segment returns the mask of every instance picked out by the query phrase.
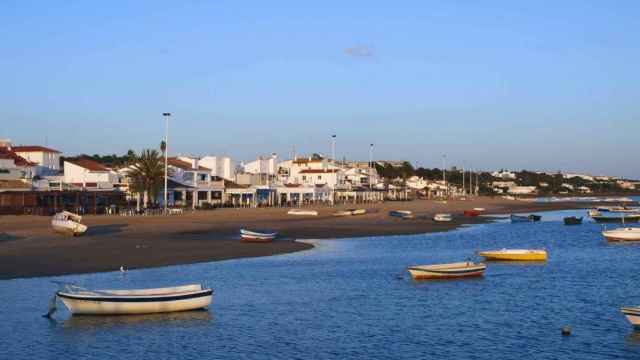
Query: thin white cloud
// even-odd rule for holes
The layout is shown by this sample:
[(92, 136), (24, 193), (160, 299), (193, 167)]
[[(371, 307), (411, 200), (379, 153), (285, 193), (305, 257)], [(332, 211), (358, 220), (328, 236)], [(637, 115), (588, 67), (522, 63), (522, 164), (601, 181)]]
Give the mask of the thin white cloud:
[(373, 57), (374, 55), (374, 51), (372, 47), (368, 45), (361, 44), (357, 44), (357, 45), (344, 49), (345, 54), (349, 56), (358, 57)]

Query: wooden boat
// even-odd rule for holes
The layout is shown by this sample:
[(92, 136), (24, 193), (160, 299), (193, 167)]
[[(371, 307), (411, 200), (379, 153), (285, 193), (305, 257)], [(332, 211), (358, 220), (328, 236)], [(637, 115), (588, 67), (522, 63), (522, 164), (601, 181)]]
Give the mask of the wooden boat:
[(289, 210), (287, 214), (289, 215), (304, 216), (317, 216), (318, 214), (319, 213), (315, 210), (314, 210), (293, 209)]
[(270, 242), (274, 240), (277, 235), (277, 232), (268, 230), (261, 230), (257, 231), (244, 229), (241, 229), (240, 232), (241, 236), (241, 240), (247, 242)]
[(399, 217), (403, 219), (410, 219), (415, 218), (415, 216), (412, 211), (404, 210), (393, 210), (389, 212), (389, 215), (393, 217)]
[(357, 215), (362, 215), (366, 214), (367, 210), (365, 209), (353, 209), (349, 211), (351, 211), (352, 215), (356, 216)]
[(487, 260), (498, 261), (547, 261), (547, 252), (544, 250), (514, 249), (503, 249), (501, 250), (482, 251), (477, 254), (483, 257)]
[(640, 221), (640, 214), (624, 214), (621, 216), (606, 216), (604, 215), (592, 216), (593, 220), (599, 223), (620, 223), (631, 222), (635, 223)]
[(429, 265), (422, 265), (409, 267), (408, 270), (414, 280), (429, 279), (441, 279), (458, 278), (482, 276), (486, 268), (485, 263), (461, 262), (456, 263), (441, 264)]
[(569, 217), (565, 217), (563, 220), (565, 225), (577, 225), (582, 224), (583, 217), (578, 217), (573, 216)]
[(482, 213), (479, 211), (474, 209), (472, 210), (465, 210), (463, 211), (463, 215), (469, 217), (476, 217), (480, 215)]
[(610, 242), (636, 241), (640, 241), (640, 228), (635, 228), (627, 227), (625, 228), (619, 228), (612, 230), (607, 230), (602, 232), (602, 235)]
[(592, 217), (595, 216), (599, 216), (602, 214), (596, 209), (591, 209), (588, 211), (588, 215)]
[(66, 234), (74, 236), (78, 236), (83, 234), (87, 231), (87, 226), (81, 223), (82, 217), (79, 215), (66, 211), (62, 211), (62, 212), (55, 214), (52, 219), (51, 223), (53, 230), (59, 233)]
[(640, 329), (640, 307), (621, 307), (620, 310), (625, 316), (625, 317), (634, 328), (639, 329)]
[(133, 290), (90, 290), (77, 287), (68, 287), (64, 290), (56, 292), (56, 296), (59, 297), (73, 315), (116, 315), (161, 313), (194, 310), (204, 308), (210, 305), (212, 298), (213, 290), (205, 288), (199, 284), (174, 287)]
[(362, 215), (366, 214), (366, 209), (348, 209), (350, 210), (338, 211), (333, 214), (333, 216), (351, 216)]
[(476, 207), (472, 209), (472, 210), (480, 212), (484, 212), (486, 209), (482, 207)]
[(433, 219), (433, 220), (437, 222), (448, 222), (452, 221), (452, 217), (451, 214), (443, 213), (438, 213), (437, 215), (436, 213)]

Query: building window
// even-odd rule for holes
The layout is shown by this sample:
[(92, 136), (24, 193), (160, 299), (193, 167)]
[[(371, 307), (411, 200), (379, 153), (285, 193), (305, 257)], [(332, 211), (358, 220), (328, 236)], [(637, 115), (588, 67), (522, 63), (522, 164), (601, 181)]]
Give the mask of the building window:
[(318, 175), (318, 180), (321, 180), (322, 178), (322, 176), (320, 175)]
[(306, 175), (303, 175), (302, 178), (303, 182), (304, 181), (308, 180), (306, 179)]

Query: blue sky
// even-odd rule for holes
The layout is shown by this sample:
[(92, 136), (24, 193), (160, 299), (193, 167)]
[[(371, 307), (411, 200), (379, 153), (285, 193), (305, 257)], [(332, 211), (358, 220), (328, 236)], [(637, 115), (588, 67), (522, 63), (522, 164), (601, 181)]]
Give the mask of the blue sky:
[(369, 143), (375, 143), (375, 158), (407, 159), (420, 166), (439, 166), (444, 152), (450, 163), (488, 169), (500, 168), (578, 171), (640, 178), (639, 142), (640, 132), (640, 46), (637, 34), (640, 23), (640, 1), (417, 1), (389, 2), (355, 1), (291, 2), (184, 1), (86, 2), (2, 1), (0, 5), (0, 135), (23, 144), (48, 144), (67, 153), (121, 153), (157, 145), (164, 134), (162, 112), (173, 112), (170, 148), (184, 154), (228, 154), (241, 161), (274, 152), (287, 157), (295, 144), (299, 153), (330, 152), (330, 134), (337, 133), (337, 156), (367, 160)]

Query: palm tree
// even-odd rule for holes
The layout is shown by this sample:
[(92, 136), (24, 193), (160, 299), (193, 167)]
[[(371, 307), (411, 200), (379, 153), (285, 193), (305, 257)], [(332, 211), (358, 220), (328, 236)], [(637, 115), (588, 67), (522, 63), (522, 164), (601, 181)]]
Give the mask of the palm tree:
[(132, 166), (128, 173), (130, 180), (130, 186), (133, 192), (138, 193), (138, 200), (141, 193), (144, 197), (144, 207), (147, 207), (150, 199), (156, 200), (163, 185), (164, 177), (164, 161), (157, 150), (145, 149), (140, 155)]

